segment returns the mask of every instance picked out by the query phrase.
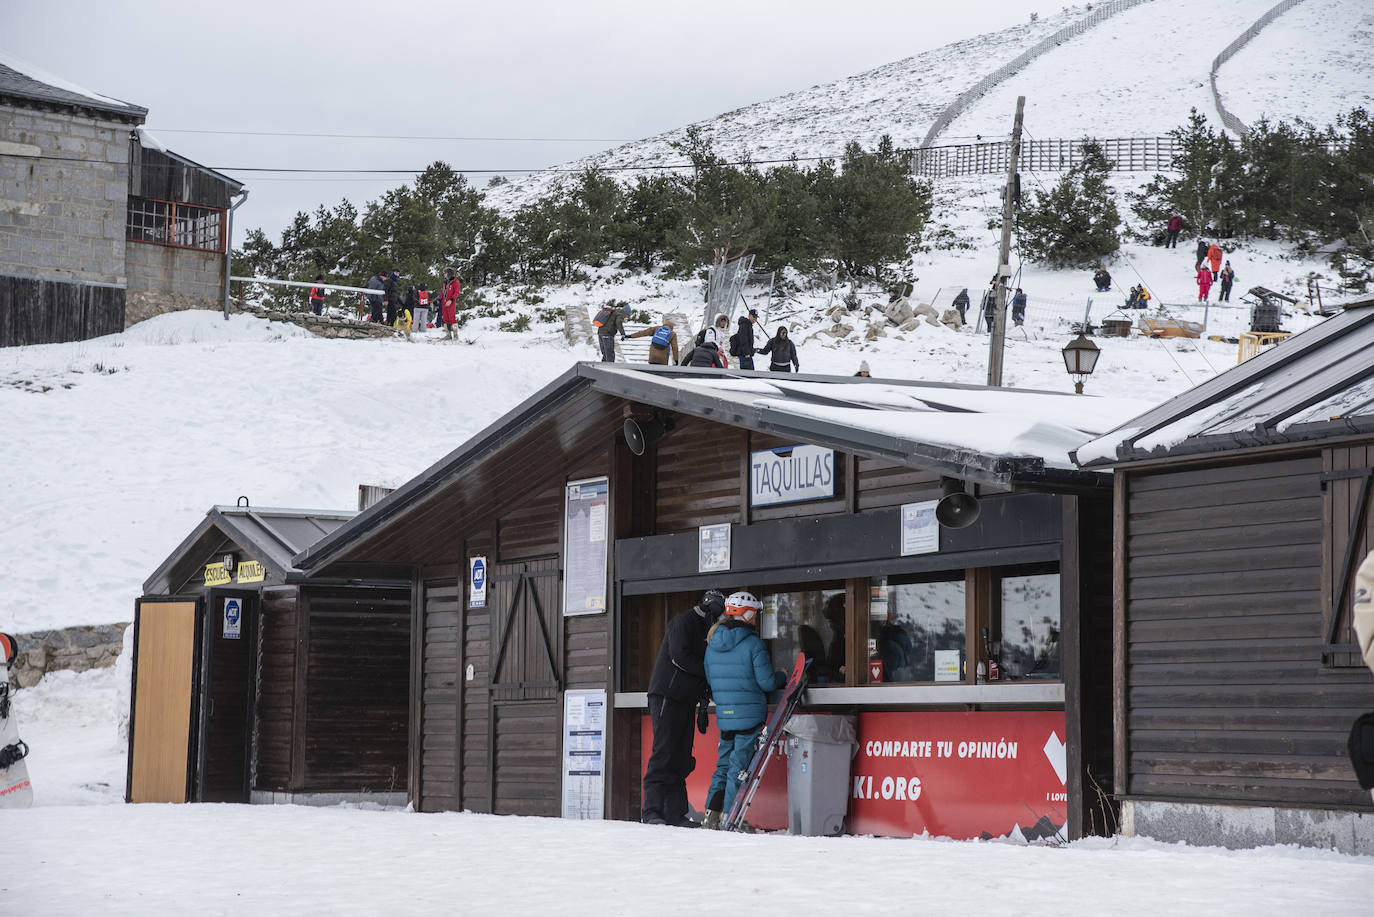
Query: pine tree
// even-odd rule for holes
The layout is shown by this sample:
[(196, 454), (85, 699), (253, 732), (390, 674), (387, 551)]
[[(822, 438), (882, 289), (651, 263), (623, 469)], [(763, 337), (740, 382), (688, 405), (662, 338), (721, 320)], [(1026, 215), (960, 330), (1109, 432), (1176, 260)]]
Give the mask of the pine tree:
[(1187, 124), (1169, 132), (1177, 146), (1172, 165), (1172, 176), (1156, 174), (1140, 193), (1132, 195), (1134, 212), (1148, 225), (1162, 227), (1173, 213), (1182, 214), (1187, 226), (1196, 232), (1216, 231), (1226, 235), (1241, 204), (1244, 184), (1242, 155), (1230, 138), (1208, 127), (1205, 117), (1193, 108)]
[(1083, 141), (1082, 160), (1074, 165), (1048, 193), (1036, 192), (1033, 202), (1022, 210), (1019, 221), (1018, 242), (1021, 255), (1032, 260), (1046, 262), (1056, 267), (1091, 266), (1120, 249), (1119, 227), (1120, 217), (1106, 180), (1112, 165), (1097, 142)]
[(888, 266), (908, 259), (917, 244), (931, 210), (932, 202), (929, 186), (912, 176), (913, 153), (896, 149), (890, 137), (884, 135), (872, 153), (868, 153), (855, 141), (846, 145), (840, 172), (834, 181), (827, 208), (826, 221), (833, 256), (852, 277), (868, 273), (880, 278)]

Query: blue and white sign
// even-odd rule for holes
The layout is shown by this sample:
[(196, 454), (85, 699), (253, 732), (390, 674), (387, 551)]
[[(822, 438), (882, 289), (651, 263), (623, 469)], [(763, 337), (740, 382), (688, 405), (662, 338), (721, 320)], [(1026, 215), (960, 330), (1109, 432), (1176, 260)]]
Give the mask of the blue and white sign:
[(487, 589), (487, 570), (485, 556), (475, 556), (470, 559), (470, 575), (468, 608), (485, 608)]
[(223, 615), (223, 639), (241, 639), (242, 607), (241, 600), (237, 598), (226, 598), (224, 602)]
[(835, 495), (835, 450), (809, 445), (797, 445), (751, 452), (750, 505), (757, 507), (830, 498)]

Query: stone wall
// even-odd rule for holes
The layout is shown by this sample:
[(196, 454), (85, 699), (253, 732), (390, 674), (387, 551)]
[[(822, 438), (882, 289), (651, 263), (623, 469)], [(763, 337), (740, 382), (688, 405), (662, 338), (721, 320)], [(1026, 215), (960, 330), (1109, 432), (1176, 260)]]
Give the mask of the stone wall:
[(127, 292), (126, 303), (126, 324), (130, 325), (164, 313), (189, 309), (221, 309), (223, 305), (223, 268), (224, 258), (222, 254), (149, 243), (130, 241), (126, 247)]
[(0, 272), (32, 277), (125, 285), (125, 249), (130, 123), (91, 116), (0, 103), (0, 157)]
[(89, 669), (113, 666), (124, 645), (124, 632), (129, 626), (128, 622), (109, 625), (75, 627), (16, 635), (18, 650), (13, 672), (19, 687), (26, 688), (38, 683), (46, 673), (59, 670), (85, 671)]

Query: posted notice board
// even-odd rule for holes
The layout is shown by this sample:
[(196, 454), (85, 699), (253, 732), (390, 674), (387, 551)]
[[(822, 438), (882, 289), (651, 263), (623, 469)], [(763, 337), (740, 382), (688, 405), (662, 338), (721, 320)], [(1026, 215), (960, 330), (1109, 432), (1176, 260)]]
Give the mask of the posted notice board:
[(562, 802), (562, 817), (571, 819), (596, 820), (604, 818), (605, 778), (605, 737), (607, 693), (604, 689), (570, 690), (564, 694)]
[(568, 483), (565, 492), (563, 615), (568, 616), (599, 613), (606, 611), (608, 539), (608, 478), (601, 477)]

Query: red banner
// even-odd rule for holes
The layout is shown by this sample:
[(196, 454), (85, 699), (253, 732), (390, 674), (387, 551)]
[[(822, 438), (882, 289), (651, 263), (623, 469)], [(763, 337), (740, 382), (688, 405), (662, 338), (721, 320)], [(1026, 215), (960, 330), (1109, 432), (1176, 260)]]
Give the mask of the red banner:
[[(906, 837), (923, 833), (960, 839), (1006, 836), (1017, 830), (1029, 839), (1055, 835), (1068, 820), (1064, 741), (1065, 719), (1063, 711), (1018, 711), (1014, 712), (871, 712), (858, 715), (858, 751), (852, 765), (847, 833)], [(770, 764), (747, 818), (753, 826), (779, 831), (787, 826), (786, 758), (778, 754)], [(698, 764), (687, 782), (689, 801), (696, 819), (704, 813), (708, 788), (715, 766), (718, 734), (713, 717), (705, 735), (695, 733), (694, 756)], [(652, 729), (649, 717), (643, 717), (641, 760), (646, 763), (651, 752)]]
[[(766, 830), (784, 830), (787, 826), (787, 759), (780, 754), (774, 754), (746, 817), (747, 822), (755, 827)], [(694, 731), (693, 755), (697, 764), (687, 781), (688, 798), (693, 818), (700, 820), (704, 814), (709, 786), (716, 766), (719, 737), (715, 719), (712, 714), (705, 735)], [(652, 728), (650, 716), (643, 716), (641, 734), (641, 779), (652, 750)]]
[(859, 749), (852, 766), (847, 832), (902, 837), (926, 833), (960, 839), (1005, 836), (1018, 829), (1030, 839), (1054, 835), (1068, 821), (1064, 738), (1065, 716), (1062, 711), (1020, 711), (1012, 712), (944, 712), (862, 713), (859, 718)]

